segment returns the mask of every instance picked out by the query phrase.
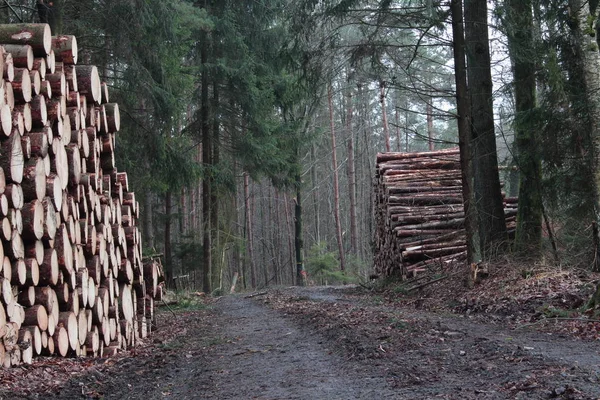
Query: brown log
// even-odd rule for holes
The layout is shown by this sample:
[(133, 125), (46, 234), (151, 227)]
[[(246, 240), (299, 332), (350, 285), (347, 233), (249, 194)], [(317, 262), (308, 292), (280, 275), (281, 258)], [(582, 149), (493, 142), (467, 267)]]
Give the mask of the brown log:
[(28, 68), (15, 68), (14, 71), (15, 75), (12, 84), (13, 94), (15, 98), (15, 103), (21, 104), (30, 102), (32, 98), (32, 84), (31, 79)]
[(88, 333), (85, 340), (85, 344), (87, 349), (88, 354), (93, 354), (91, 355), (97, 356), (100, 348), (100, 336), (99, 331), (97, 326), (94, 326), (91, 332)]
[(0, 286), (1, 294), (0, 292), (1, 297), (0, 298), (5, 305), (13, 301), (13, 296), (11, 284), (10, 279), (10, 277), (3, 277), (1, 278), (0, 279)]
[(26, 278), (25, 285), (33, 286), (37, 286), (39, 283), (40, 272), (39, 269), (39, 264), (35, 258), (24, 258), (24, 262), (26, 270)]
[(50, 53), (52, 44), (51, 34), (49, 25), (45, 24), (41, 24), (21, 23), (22, 24), (0, 25), (0, 43), (7, 44), (31, 45), (34, 55), (38, 57), (45, 57)]
[(31, 108), (32, 126), (35, 128), (42, 128), (46, 126), (48, 119), (47, 109), (46, 104), (46, 99), (42, 95), (38, 95), (33, 97), (31, 101)]
[(96, 66), (86, 65), (77, 65), (76, 70), (80, 94), (84, 95), (89, 103), (99, 103), (101, 100), (101, 84), (97, 68)]
[(69, 347), (74, 351), (79, 345), (79, 341), (78, 332), (79, 334), (78, 323), (76, 314), (70, 311), (66, 311), (64, 312), (60, 312), (59, 316), (59, 320), (58, 326), (65, 328), (68, 336)]
[[(32, 96), (36, 96), (41, 94), (42, 82), (41, 77), (39, 72), (34, 70), (35, 71), (29, 71), (29, 73), (31, 84), (31, 91)], [(31, 124), (31, 121), (29, 121), (29, 124)]]
[[(40, 355), (42, 351), (43, 344), (41, 330), (36, 326), (30, 326), (28, 327), (22, 327), (20, 331), (19, 340), (21, 343), (25, 341), (21, 335), (21, 331), (26, 331), (30, 333), (31, 339), (31, 349), (33, 353), (32, 356)], [(46, 347), (47, 345), (47, 336), (46, 338)]]
[(42, 202), (36, 199), (25, 204), (21, 211), (23, 220), (23, 232), (22, 237), (26, 240), (41, 240), (44, 234), (44, 224), (45, 220), (44, 209)]
[(58, 72), (60, 73), (46, 74), (45, 80), (49, 82), (52, 93), (52, 102), (56, 98), (64, 97), (67, 94), (66, 89), (66, 78), (64, 73)]
[(10, 184), (6, 185), (4, 194), (6, 195), (9, 207), (15, 209), (19, 209), (23, 207), (24, 203), (24, 195), (22, 189), (20, 185), (15, 183)]
[(68, 159), (69, 181), (70, 185), (78, 185), (80, 181), (81, 177), (81, 157), (79, 151), (79, 147), (75, 144), (70, 144), (66, 147), (67, 161)]
[(63, 223), (59, 225), (57, 230), (54, 242), (54, 248), (57, 253), (58, 263), (62, 271), (70, 275), (74, 272), (73, 269), (73, 251), (68, 236), (66, 225)]
[[(66, 150), (62, 144), (59, 138), (54, 138), (53, 147), (55, 152), (55, 156), (53, 161), (51, 165), (51, 171), (60, 177), (61, 189), (64, 190), (67, 188), (69, 181), (69, 163)], [(57, 210), (60, 210), (62, 208), (57, 206)]]
[(27, 271), (25, 263), (22, 258), (12, 260), (12, 271), (11, 284), (14, 285), (21, 286), (25, 285), (27, 277)]
[(14, 78), (14, 66), (12, 56), (12, 54), (8, 53), (5, 52), (3, 47), (2, 50), (0, 54), (2, 58), (2, 70), (3, 74), (2, 76), (7, 82), (7, 83), (11, 82)]
[(29, 70), (33, 69), (33, 64), (34, 58), (33, 51), (32, 47), (28, 45), (18, 44), (3, 44), (4, 50), (12, 55), (12, 59), (14, 67), (24, 68)]
[(12, 226), (10, 222), (9, 218), (5, 217), (7, 218), (2, 218), (0, 222), (0, 234), (1, 238), (5, 241), (10, 241), (12, 237)]
[(31, 158), (26, 164), (24, 168), (24, 174), (21, 186), (23, 193), (24, 201), (41, 200), (46, 196), (46, 179), (43, 159), (39, 158)]
[[(0, 195), (4, 194), (5, 193), (6, 185), (6, 181), (4, 173), (4, 171), (0, 166)], [(4, 208), (1, 208), (0, 211), (3, 214), (1, 215), (6, 215), (6, 213), (4, 210)]]
[(64, 326), (59, 326), (55, 333), (52, 337), (54, 344), (55, 351), (62, 357), (66, 357), (68, 353), (70, 344), (70, 338), (68, 333)]
[[(32, 307), (35, 303), (35, 289), (32, 285), (27, 287), (22, 288), (18, 294), (17, 300), (19, 304), (25, 307)], [(2, 306), (2, 313), (3, 315), (4, 311)], [(1, 317), (0, 320), (1, 323)]]
[(57, 61), (62, 62), (66, 65), (67, 64), (77, 64), (77, 58), (78, 49), (76, 37), (72, 35), (59, 35), (57, 36), (53, 36), (51, 40), (51, 47), (54, 52), (56, 62)]
[(47, 70), (46, 58), (44, 57), (34, 57), (32, 69), (33, 70), (37, 71), (40, 75), (41, 80), (45, 79), (45, 75)]
[(108, 85), (106, 82), (102, 82), (101, 87), (101, 103), (104, 104), (109, 103), (109, 92)]
[(29, 326), (38, 326), (42, 330), (46, 330), (48, 327), (48, 315), (45, 307), (41, 305), (35, 305), (25, 309), (25, 318), (24, 325)]
[(20, 234), (15, 230), (13, 230), (10, 245), (5, 248), (6, 253), (11, 260), (16, 260), (24, 258), (24, 245)]
[(16, 137), (12, 136), (0, 144), (0, 166), (5, 172), (7, 180), (14, 183), (21, 183), (23, 178), (24, 163), (25, 163), (20, 136), (17, 135)]
[(40, 285), (50, 285), (54, 286), (58, 283), (59, 273), (59, 267), (57, 255), (56, 251), (53, 249), (45, 249), (44, 252), (43, 262), (39, 265), (40, 275)]
[(35, 240), (37, 241), (32, 241), (25, 243), (25, 258), (35, 258), (39, 265), (42, 263), (44, 258), (44, 246), (42, 240)]

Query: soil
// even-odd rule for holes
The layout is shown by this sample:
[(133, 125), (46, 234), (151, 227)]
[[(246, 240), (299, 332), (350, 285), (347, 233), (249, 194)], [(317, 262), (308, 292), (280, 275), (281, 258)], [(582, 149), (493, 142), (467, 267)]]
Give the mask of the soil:
[[(451, 310), (447, 307), (415, 307), (415, 297), (390, 296), (355, 287), (338, 287), (277, 288), (258, 293), (197, 300), (184, 309), (162, 310), (158, 317), (158, 330), (141, 346), (110, 359), (37, 359), (34, 365), (0, 371), (0, 398), (7, 399), (384, 399), (600, 399), (600, 342), (590, 335), (574, 335), (569, 320), (548, 322), (537, 319), (531, 322), (501, 315)], [(594, 320), (583, 322), (593, 326)]]

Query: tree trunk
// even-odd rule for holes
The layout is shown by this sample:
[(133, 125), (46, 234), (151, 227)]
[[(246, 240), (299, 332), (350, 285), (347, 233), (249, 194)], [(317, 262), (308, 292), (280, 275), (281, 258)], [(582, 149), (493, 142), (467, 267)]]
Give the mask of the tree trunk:
[(428, 140), (428, 146), (430, 151), (434, 151), (435, 147), (434, 141), (433, 110), (433, 108), (431, 102), (433, 100), (429, 100), (426, 105), (427, 122)]
[(257, 273), (255, 264), (254, 259), (254, 249), (253, 236), (252, 217), (253, 215), (251, 205), (249, 182), (249, 175), (246, 171), (244, 174), (244, 196), (245, 218), (247, 249), (247, 253), (248, 261), (250, 265), (251, 283), (252, 288), (257, 288)]
[[(313, 204), (314, 212), (315, 234), (316, 242), (319, 243), (321, 242), (320, 206), (320, 194), (318, 190), (313, 190)], [(318, 184), (318, 176), (317, 171), (318, 161), (316, 151), (317, 144), (315, 142), (311, 147), (311, 183), (313, 188), (317, 188)]]
[(356, 180), (354, 151), (354, 136), (352, 127), (353, 117), (353, 103), (351, 90), (348, 94), (347, 117), (346, 122), (347, 151), (348, 155), (347, 168), (348, 187), (349, 193), (350, 223), (351, 254), (357, 255), (359, 250), (358, 245), (357, 219), (356, 206)]
[(382, 115), (383, 129), (385, 141), (385, 147), (387, 152), (390, 152), (391, 150), (389, 131), (387, 116), (386, 104), (385, 97), (385, 82), (380, 80), (380, 101), (382, 109)]
[(334, 202), (334, 213), (336, 228), (336, 235), (338, 246), (340, 264), (340, 268), (343, 272), (345, 269), (345, 257), (342, 234), (340, 214), (339, 189), (339, 180), (337, 158), (337, 149), (335, 131), (335, 123), (334, 119), (332, 86), (329, 84), (328, 91), (329, 117), (330, 121), (330, 129), (332, 148), (332, 158), (333, 180)]
[[(209, 40), (208, 33), (202, 31), (201, 60), (201, 64), (203, 68), (201, 80), (201, 105), (200, 109), (202, 140), (202, 162), (205, 172), (202, 182), (202, 201), (203, 243), (203, 258), (202, 262), (203, 290), (206, 294), (211, 294), (212, 246), (211, 217), (212, 198), (211, 189), (212, 159), (211, 154), (212, 146), (209, 115), (209, 79), (208, 62)], [(204, 1), (204, 8), (207, 8), (207, 1)]]
[[(220, 208), (219, 205), (218, 192), (216, 186), (214, 173), (211, 173), (209, 182), (210, 186), (210, 197), (211, 241), (211, 252), (216, 251), (218, 255), (221, 248), (220, 238), (219, 215)], [(220, 132), (220, 128), (219, 109), (220, 105), (218, 79), (215, 78), (213, 84), (213, 128), (211, 140), (212, 149), (211, 158), (211, 166), (217, 170), (220, 162), (220, 145), (221, 141)], [(219, 280), (223, 266), (221, 262), (221, 257), (217, 257), (218, 262), (212, 262), (211, 272), (212, 272), (211, 282), (215, 282)], [(215, 59), (219, 56), (217, 50), (213, 50), (216, 52)]]
[(165, 216), (164, 239), (164, 248), (165, 268), (166, 280), (168, 285), (171, 286), (173, 283), (173, 267), (172, 260), (171, 237), (171, 218), (172, 198), (172, 194), (170, 190), (165, 193)]
[(530, 115), (536, 106), (536, 70), (535, 59), (531, 58), (535, 51), (533, 40), (533, 21), (531, 0), (507, 0), (506, 5), (506, 27), (509, 51), (514, 71), (515, 110), (516, 114), (515, 125), (515, 139), (516, 161), (519, 168), (518, 187), (519, 196), (516, 236), (516, 250), (524, 254), (538, 255), (541, 248), (542, 227), (541, 158), (535, 133), (535, 129), (529, 122)]
[(470, 99), (470, 115), (475, 197), (479, 226), (479, 234), (483, 256), (491, 256), (490, 251), (495, 247), (493, 243), (506, 240), (506, 224), (503, 211), (503, 204), (498, 167), (493, 114), (493, 91), (491, 73), (487, 18), (487, 0), (465, 0), (464, 10), (465, 22), (465, 37), (467, 61), (468, 88)]
[(469, 96), (467, 82), (467, 75), (465, 59), (465, 43), (462, 8), (462, 0), (452, 0), (450, 4), (452, 23), (454, 54), (456, 93), (458, 115), (457, 120), (458, 125), (462, 184), (462, 191), (465, 216), (465, 226), (467, 246), (467, 260), (469, 264), (480, 260), (479, 241), (477, 225), (477, 217), (474, 201), (473, 184), (473, 163), (471, 149), (471, 122)]
[(292, 285), (295, 283), (296, 271), (296, 267), (294, 263), (294, 249), (292, 241), (293, 234), (292, 231), (292, 225), (290, 215), (291, 214), (290, 207), (290, 203), (288, 199), (287, 194), (284, 193), (284, 202), (286, 222), (286, 232), (288, 239), (288, 253), (291, 269), (290, 282)]
[(295, 237), (295, 249), (296, 271), (296, 285), (300, 286), (304, 286), (305, 282), (303, 258), (303, 249), (302, 226), (302, 213), (301, 192), (302, 182), (300, 174), (296, 174), (295, 179), (296, 193), (294, 217)]

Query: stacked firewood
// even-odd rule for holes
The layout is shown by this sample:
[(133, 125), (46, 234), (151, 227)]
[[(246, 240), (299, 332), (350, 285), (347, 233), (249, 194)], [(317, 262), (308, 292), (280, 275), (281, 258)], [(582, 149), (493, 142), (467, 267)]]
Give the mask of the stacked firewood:
[[(429, 272), (466, 259), (466, 247), (464, 227), (464, 216), (459, 149), (449, 149), (439, 151), (419, 153), (380, 153), (377, 157), (375, 192), (375, 268), (378, 273), (385, 276), (396, 276), (404, 279), (415, 275), (420, 272)], [(514, 230), (516, 210), (516, 199), (511, 199), (506, 205), (505, 211), (510, 231)]]
[(83, 356), (109, 355), (133, 345), (148, 334), (153, 316), (154, 299), (159, 293), (159, 265), (154, 261), (143, 262), (140, 234), (136, 225), (139, 205), (129, 187), (127, 174), (116, 169), (114, 156), (115, 136), (120, 124), (118, 104), (109, 102), (107, 86), (101, 82), (96, 66), (77, 64), (77, 43), (75, 37), (68, 35), (52, 37), (47, 24), (0, 25), (0, 188), (0, 364), (7, 366), (31, 362), (35, 355)]

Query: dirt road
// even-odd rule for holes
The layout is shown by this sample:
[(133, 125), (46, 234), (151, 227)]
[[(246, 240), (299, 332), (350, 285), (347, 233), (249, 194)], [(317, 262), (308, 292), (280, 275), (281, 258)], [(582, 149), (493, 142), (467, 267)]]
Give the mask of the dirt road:
[[(240, 296), (225, 296), (204, 309), (177, 313), (176, 318), (168, 313), (162, 316), (162, 326), (153, 343), (124, 357), (88, 365), (84, 373), (76, 375), (67, 382), (20, 398), (177, 399), (548, 399), (600, 399), (600, 344), (535, 331), (528, 328), (515, 330), (504, 327), (502, 322), (484, 321), (463, 316), (428, 313), (382, 304), (369, 296), (327, 288), (279, 289), (251, 299)], [(19, 398), (1, 391), (3, 398)]]

